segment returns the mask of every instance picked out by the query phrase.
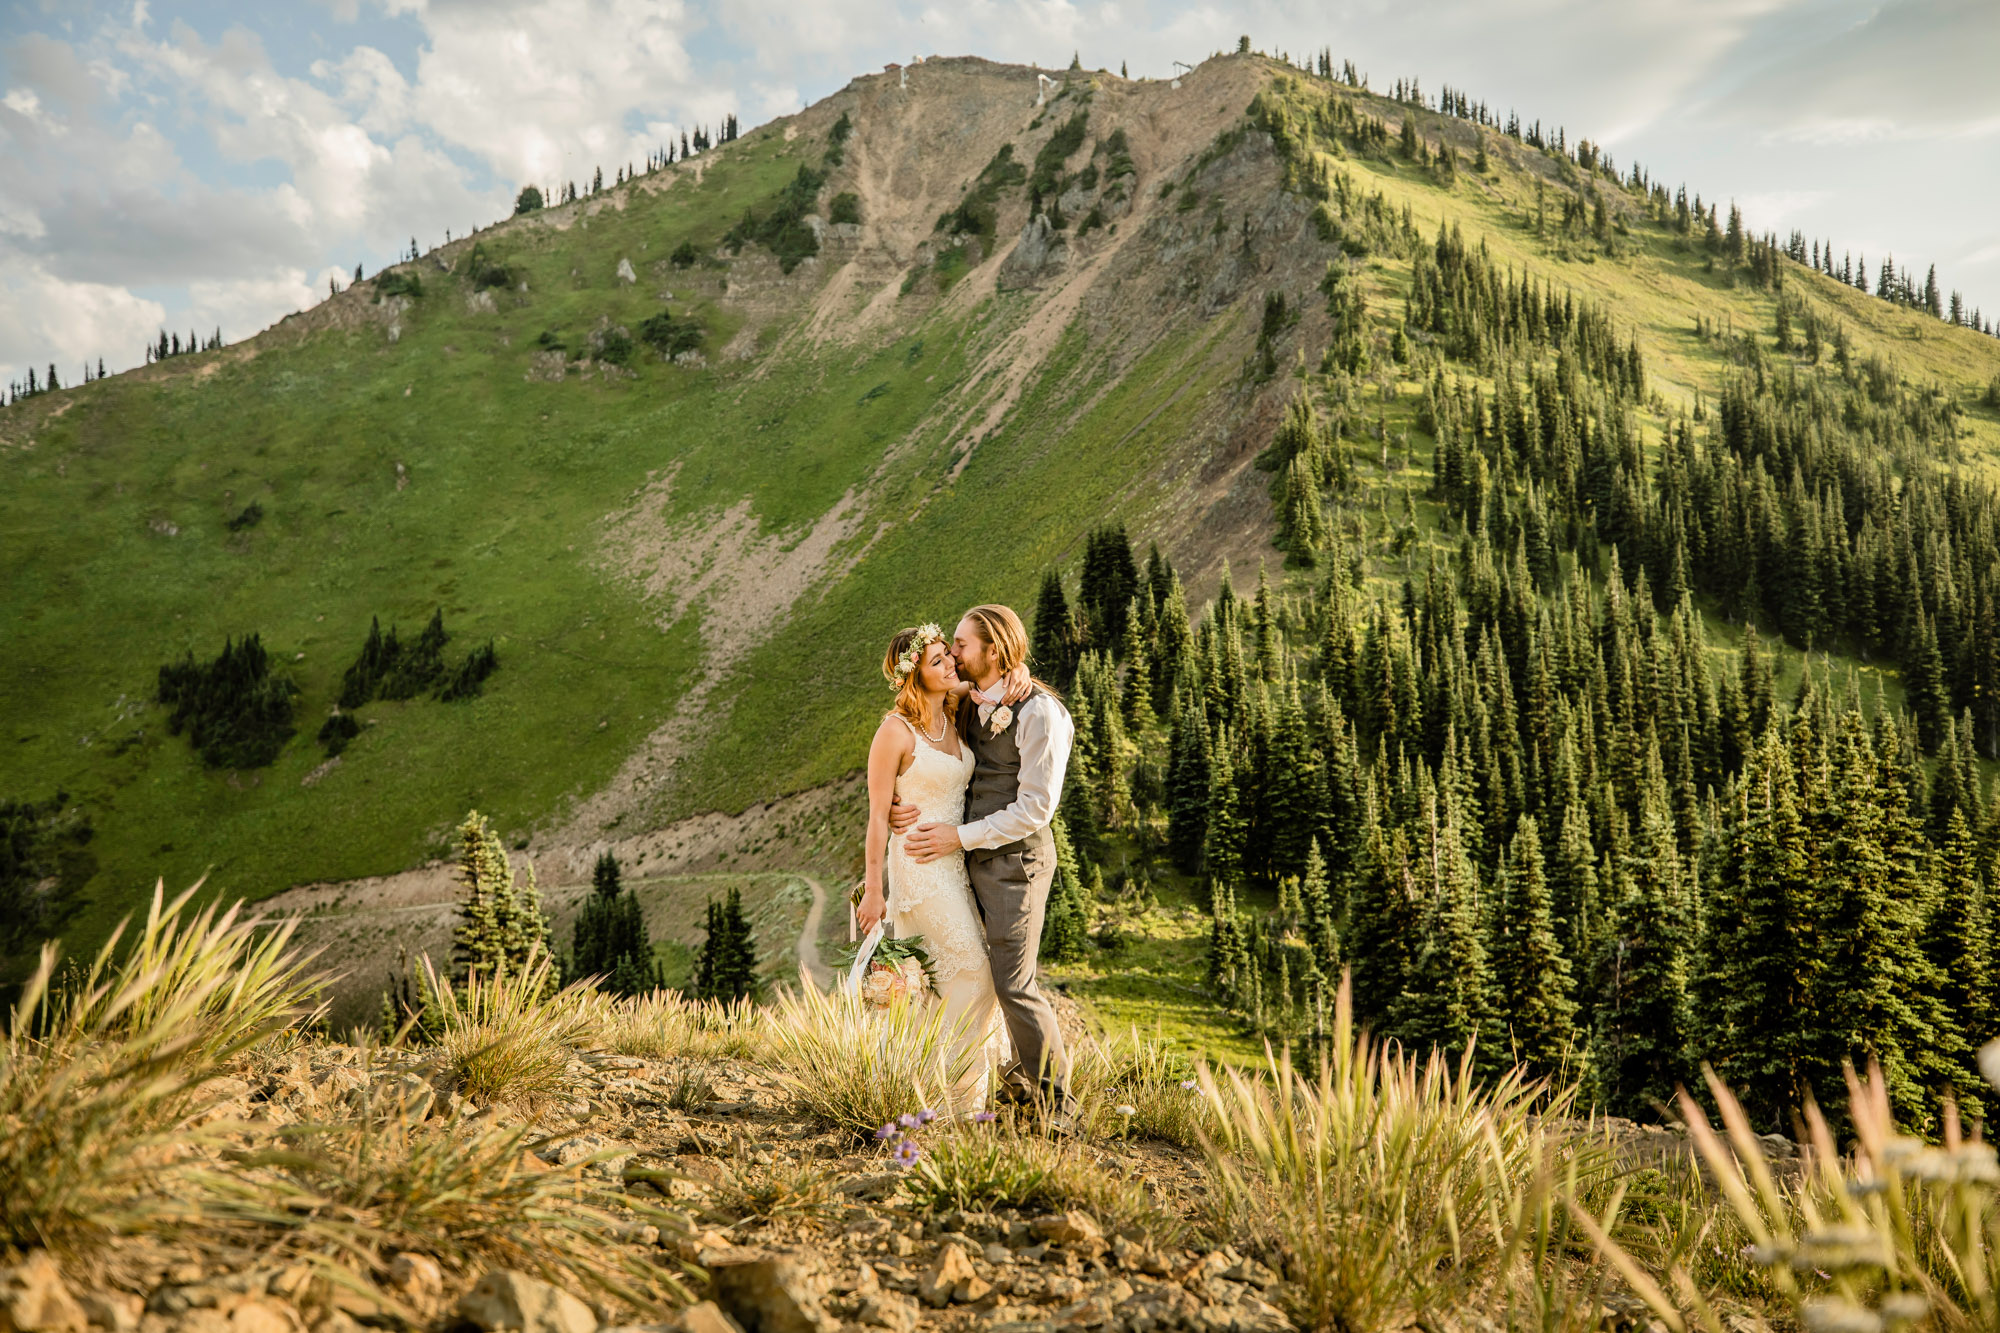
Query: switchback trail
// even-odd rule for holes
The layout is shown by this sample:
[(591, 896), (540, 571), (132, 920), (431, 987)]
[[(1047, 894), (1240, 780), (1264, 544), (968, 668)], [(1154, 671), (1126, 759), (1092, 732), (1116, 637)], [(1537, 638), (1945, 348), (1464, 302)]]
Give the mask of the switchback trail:
[(825, 891), (817, 880), (806, 876), (799, 876), (811, 891), (812, 900), (796, 945), (797, 960), (816, 985), (825, 988), (833, 984), (833, 976), (821, 959), (817, 938), (820, 930), (826, 899)]

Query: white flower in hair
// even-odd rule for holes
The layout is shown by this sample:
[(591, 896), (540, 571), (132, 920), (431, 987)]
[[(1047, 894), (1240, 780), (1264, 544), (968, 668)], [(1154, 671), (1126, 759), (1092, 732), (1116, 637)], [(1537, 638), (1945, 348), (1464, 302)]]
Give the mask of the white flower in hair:
[(929, 622), (915, 628), (913, 641), (897, 659), (891, 678), (892, 685), (900, 686), (917, 667), (929, 644), (946, 642), (940, 626), (934, 622)]

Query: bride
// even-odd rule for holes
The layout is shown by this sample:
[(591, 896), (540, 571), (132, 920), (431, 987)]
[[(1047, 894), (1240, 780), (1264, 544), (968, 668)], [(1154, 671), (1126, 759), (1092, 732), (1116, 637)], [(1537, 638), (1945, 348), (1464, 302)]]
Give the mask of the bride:
[(973, 1052), (971, 1068), (953, 1094), (954, 1110), (964, 1115), (984, 1108), (994, 1071), (1007, 1063), (1007, 1036), (988, 961), (983, 927), (961, 852), (920, 865), (905, 850), (902, 836), (892, 833), (887, 819), (892, 802), (917, 806), (923, 822), (960, 823), (974, 760), (955, 725), (956, 703), (971, 687), (959, 678), (949, 645), (937, 624), (899, 630), (890, 643), (882, 669), (896, 691), (895, 702), (872, 740), (867, 767), (869, 800), (863, 897), (857, 907), (857, 924), (864, 933), (883, 921), (887, 937), (922, 936), (932, 964), (946, 1032), (954, 1034), (954, 1053)]

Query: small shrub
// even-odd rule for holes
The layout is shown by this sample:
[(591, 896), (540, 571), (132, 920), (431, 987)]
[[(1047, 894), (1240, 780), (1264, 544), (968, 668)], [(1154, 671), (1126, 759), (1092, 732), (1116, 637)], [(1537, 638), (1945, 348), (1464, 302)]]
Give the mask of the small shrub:
[(1082, 145), (1088, 128), (1088, 111), (1080, 109), (1054, 131), (1038, 152), (1028, 180), (1030, 191), (1046, 196), (1057, 193), (1062, 170), (1067, 161)]
[(683, 1114), (687, 1114), (702, 1110), (716, 1099), (716, 1093), (706, 1065), (688, 1063), (680, 1067), (673, 1075), (666, 1100), (669, 1107)]
[(621, 366), (629, 365), (635, 348), (634, 340), (624, 328), (613, 328), (605, 331), (597, 341), (596, 358), (602, 361)]
[(263, 518), (264, 512), (260, 503), (253, 501), (236, 515), (227, 521), (226, 526), (230, 532), (241, 532), (256, 526)]
[(1986, 388), (1982, 401), (1985, 406), (2000, 411), (2000, 375), (1995, 375)]
[(328, 716), (317, 735), (317, 740), (324, 748), (329, 757), (340, 754), (349, 742), (360, 734), (361, 726), (352, 714), (336, 710)]
[(862, 220), (860, 201), (856, 193), (849, 191), (844, 191), (835, 195), (829, 205), (829, 221), (834, 224), (860, 224)]
[(691, 241), (683, 240), (670, 255), (670, 261), (675, 268), (685, 269), (697, 263), (700, 255)]
[(525, 187), (518, 193), (514, 208), (514, 215), (518, 216), (541, 210), (544, 206), (544, 199), (538, 187), (530, 185)]
[(739, 1158), (715, 1183), (709, 1208), (732, 1223), (815, 1222), (830, 1219), (838, 1211), (832, 1176), (825, 1168), (809, 1165), (756, 1168)]
[(661, 311), (647, 318), (639, 327), (639, 337), (669, 359), (686, 352), (701, 350), (706, 338), (706, 331), (700, 321), (691, 316), (675, 319), (668, 311)]
[(845, 144), (852, 132), (853, 127), (851, 117), (847, 111), (843, 111), (830, 130), (829, 137), (831, 144), (838, 146)]
[(779, 193), (765, 212), (748, 211), (724, 237), (724, 245), (739, 253), (743, 245), (752, 242), (764, 245), (779, 259), (782, 272), (789, 274), (801, 261), (819, 252), (818, 240), (806, 219), (814, 210), (826, 176), (802, 163), (797, 174)]
[(512, 285), (513, 279), (509, 269), (494, 261), (486, 252), (482, 242), (476, 242), (467, 260), (467, 275), (476, 290), (504, 288)]
[(378, 274), (374, 287), (374, 297), (377, 302), (386, 297), (404, 296), (414, 299), (423, 296), (423, 288), (420, 274), (413, 270), (391, 269)]

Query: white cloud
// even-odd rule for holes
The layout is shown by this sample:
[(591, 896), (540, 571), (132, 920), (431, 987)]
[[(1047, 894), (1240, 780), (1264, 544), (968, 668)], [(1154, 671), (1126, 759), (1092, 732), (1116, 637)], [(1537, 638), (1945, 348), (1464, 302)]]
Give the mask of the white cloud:
[[(0, 178), (33, 185), (0, 193), (0, 278), (7, 290), (0, 374), (91, 337), (136, 351), (161, 320), (243, 337), (321, 295), (328, 268), (376, 267), (416, 238), (425, 245), (505, 212), (519, 184), (555, 185), (635, 161), (685, 127), (784, 114), (886, 61), (942, 53), (1060, 66), (1076, 51), (1087, 65), (1165, 77), (1175, 60), (1199, 61), (1247, 32), (1259, 48), (1304, 57), (1325, 45), (1370, 73), (1377, 89), (1411, 74), (1595, 140), (1713, 198), (1738, 197), (1752, 226), (1835, 237), (1896, 236), (1898, 252), (1937, 254), (1981, 276), (2000, 252), (1978, 229), (2000, 190), (1960, 160), (2000, 132), (2000, 94), (1985, 68), (2000, 43), (2000, 6), (1965, 0), (1265, 0), (737, 0), (321, 0), (286, 17), (317, 39), (309, 61), (258, 36), (265, 13), (244, 4), (234, 22), (176, 0), (155, 17), (146, 0), (93, 15), (86, 3), (42, 31), (0, 36)], [(1943, 195), (1882, 188), (1884, 179), (1950, 181)]]
[[(10, 380), (21, 376), (30, 365), (42, 368), (53, 359), (65, 383), (76, 377), (85, 361), (94, 368), (98, 357), (123, 365), (141, 354), (145, 332), (164, 320), (164, 308), (157, 302), (136, 296), (125, 287), (100, 283), (63, 281), (33, 263), (0, 260), (0, 374)], [(131, 355), (114, 357), (111, 352), (129, 342)]]

